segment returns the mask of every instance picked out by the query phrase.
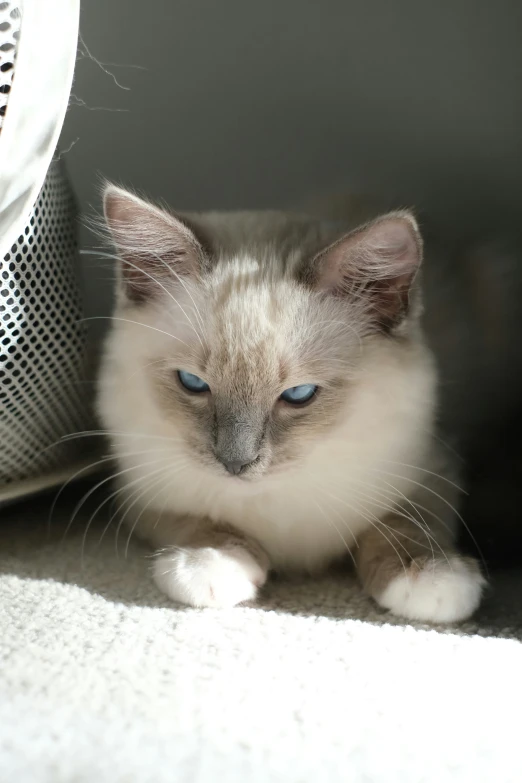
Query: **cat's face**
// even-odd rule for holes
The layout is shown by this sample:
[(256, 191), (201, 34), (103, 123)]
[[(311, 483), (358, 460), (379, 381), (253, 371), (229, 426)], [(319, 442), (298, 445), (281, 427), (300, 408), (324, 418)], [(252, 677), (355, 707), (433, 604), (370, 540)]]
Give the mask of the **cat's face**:
[(128, 383), (140, 389), (139, 404), (157, 430), (159, 422), (183, 442), (185, 455), (209, 471), (227, 481), (253, 481), (296, 465), (312, 444), (333, 430), (340, 419), (358, 412), (351, 409), (354, 389), (363, 381), (368, 351), (378, 342), (386, 342), (391, 352), (407, 351), (411, 321), (410, 285), (420, 260), (420, 241), (412, 217), (398, 213), (333, 242), (326, 239), (327, 231), (313, 222), (278, 222), (271, 231), (268, 217), (261, 242), (259, 224), (250, 228), (257, 241), (248, 242), (250, 218), (245, 218), (240, 231), (246, 238), (231, 243), (235, 218), (179, 220), (117, 189), (109, 188), (106, 195), (106, 216), (122, 261), (118, 306), (112, 339), (113, 379), (124, 395)]
[[(182, 329), (184, 345), (161, 345), (150, 369), (157, 401), (166, 420), (175, 420), (195, 457), (213, 470), (247, 479), (256, 478), (297, 458), (309, 441), (331, 426), (347, 401), (349, 383), (354, 382), (360, 346), (356, 335), (342, 319), (338, 308), (328, 306), (292, 281), (263, 281), (261, 272), (252, 261), (242, 260), (237, 266), (248, 265), (253, 269), (249, 279), (238, 282), (235, 263), (211, 276), (207, 292), (191, 292), (201, 316), (201, 324), (186, 292), (176, 291), (177, 299), (194, 325)], [(170, 304), (180, 318), (180, 309), (171, 300)]]

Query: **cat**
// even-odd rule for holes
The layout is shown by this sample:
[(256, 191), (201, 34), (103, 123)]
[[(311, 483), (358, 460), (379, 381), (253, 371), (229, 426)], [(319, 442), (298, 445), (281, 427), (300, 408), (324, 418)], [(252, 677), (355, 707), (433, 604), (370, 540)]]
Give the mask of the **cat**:
[[(174, 214), (109, 183), (104, 190), (104, 217), (116, 252), (118, 275), (115, 310), (99, 374), (98, 409), (119, 466), (119, 482), (126, 498), (125, 521), (156, 548), (152, 577), (161, 591), (174, 601), (198, 607), (229, 607), (255, 598), (271, 570), (316, 573), (343, 557), (352, 558), (363, 589), (384, 609), (409, 620), (435, 623), (460, 622), (478, 608), (486, 582), (477, 559), (460, 553), (455, 544), (461, 496), (459, 459), (443, 435), (457, 445), (476, 432), (476, 422), (488, 407), (487, 388), (495, 389), (498, 381), (479, 380), (477, 362), (492, 370), (499, 354), (494, 343), (474, 352), (468, 334), (481, 328), (472, 296), (465, 299), (451, 256), (423, 262), (423, 239), (412, 211), (400, 210), (381, 215), (345, 215), (343, 219), (278, 212)], [(453, 381), (458, 372), (483, 386), (480, 395)]]

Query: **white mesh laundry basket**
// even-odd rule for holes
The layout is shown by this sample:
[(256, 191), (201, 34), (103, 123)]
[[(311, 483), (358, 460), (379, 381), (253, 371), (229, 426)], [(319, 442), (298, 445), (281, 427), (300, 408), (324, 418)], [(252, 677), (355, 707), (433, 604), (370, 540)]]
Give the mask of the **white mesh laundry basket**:
[(79, 451), (74, 442), (63, 439), (88, 425), (88, 386), (85, 382), (86, 343), (77, 278), (76, 219), (74, 199), (62, 165), (52, 159), (68, 103), (75, 63), (78, 27), (79, 3), (74, 0), (0, 0), (0, 502), (55, 483), (79, 468)]

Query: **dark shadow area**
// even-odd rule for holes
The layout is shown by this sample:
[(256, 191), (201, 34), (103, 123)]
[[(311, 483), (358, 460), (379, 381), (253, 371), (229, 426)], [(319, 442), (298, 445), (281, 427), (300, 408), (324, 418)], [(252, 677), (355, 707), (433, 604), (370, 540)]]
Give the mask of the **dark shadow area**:
[[(482, 554), (489, 568), (495, 570), (509, 568), (517, 569), (522, 576), (522, 527), (521, 520), (522, 498), (522, 458), (519, 445), (522, 428), (520, 420), (516, 416), (497, 429), (495, 436), (485, 440), (486, 446), (475, 450), (465, 483), (470, 493), (464, 498), (462, 514), (469, 527), (469, 532), (461, 526), (460, 537), (460, 548), (478, 557)], [(519, 610), (522, 616), (522, 605)]]

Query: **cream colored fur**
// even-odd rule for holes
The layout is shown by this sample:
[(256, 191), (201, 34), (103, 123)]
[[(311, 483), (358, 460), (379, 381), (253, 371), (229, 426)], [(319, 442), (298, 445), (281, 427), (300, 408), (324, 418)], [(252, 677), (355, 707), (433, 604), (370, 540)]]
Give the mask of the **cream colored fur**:
[[(314, 296), (295, 280), (299, 251), (285, 273), (265, 275), (267, 263), (277, 269), (277, 247), (267, 244), (262, 259), (253, 251), (220, 258), (204, 276), (179, 280), (161, 276), (161, 267), (150, 265), (150, 276), (163, 281), (150, 303), (128, 301), (122, 286), (100, 376), (99, 411), (119, 464), (118, 484), (125, 489), (124, 520), (159, 550), (155, 569), (157, 585), (173, 599), (196, 605), (230, 605), (254, 598), (270, 568), (317, 570), (348, 554), (356, 561), (364, 585), (376, 600), (399, 615), (427, 621), (454, 621), (468, 616), (479, 603), (483, 580), (475, 563), (459, 557), (453, 547), (458, 491), (449, 453), (441, 451), (433, 437), (437, 379), (433, 360), (413, 315), (396, 338), (369, 333), (355, 300), (353, 321), (334, 327), (340, 304), (326, 300), (323, 322), (332, 324), (321, 338)], [(186, 404), (194, 405), (194, 416), (204, 416), (202, 399), (185, 402), (165, 379), (179, 368), (201, 376), (204, 364), (211, 387), (222, 385), (224, 395), (247, 389), (258, 407), (265, 405), (280, 364), (287, 368), (283, 389), (310, 381), (333, 389), (325, 397), (324, 425), (320, 417), (321, 395), (317, 399), (309, 430), (302, 426), (287, 455), (284, 445), (266, 444), (250, 481), (229, 476), (207, 452), (204, 433), (196, 435)], [(121, 255), (136, 253), (139, 238), (133, 216), (123, 214), (114, 235)], [(161, 220), (158, 211), (113, 188), (107, 196), (153, 220)], [(122, 250), (126, 216), (132, 241)], [(213, 216), (207, 225), (227, 224), (227, 219)], [(273, 408), (275, 418), (294, 414)], [(380, 543), (375, 546), (368, 532), (380, 535)], [(229, 385), (243, 371), (249, 378)], [(336, 393), (333, 378), (345, 385)]]

